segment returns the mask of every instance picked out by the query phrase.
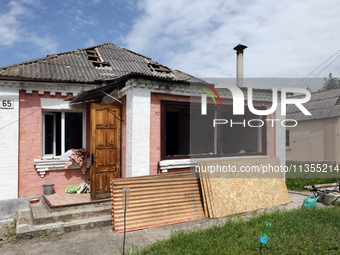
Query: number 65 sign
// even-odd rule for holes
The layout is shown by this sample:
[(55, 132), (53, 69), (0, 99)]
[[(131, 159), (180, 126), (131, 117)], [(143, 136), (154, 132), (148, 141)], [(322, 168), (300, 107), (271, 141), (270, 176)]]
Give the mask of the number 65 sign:
[(12, 99), (2, 99), (1, 97), (0, 102), (0, 109), (13, 109), (14, 107), (14, 100)]

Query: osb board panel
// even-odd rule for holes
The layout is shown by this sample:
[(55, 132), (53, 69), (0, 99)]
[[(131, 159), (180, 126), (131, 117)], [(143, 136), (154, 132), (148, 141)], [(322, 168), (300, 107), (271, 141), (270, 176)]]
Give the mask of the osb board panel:
[(180, 174), (176, 173), (172, 174), (154, 176), (155, 178), (147, 176), (117, 179), (112, 180), (112, 206), (114, 231), (118, 233), (124, 231), (124, 211), (122, 208), (122, 188), (126, 187), (130, 188), (129, 206), (126, 212), (126, 230), (129, 231), (140, 229), (177, 223), (205, 218), (200, 188), (200, 181), (195, 178), (189, 178), (191, 173), (187, 172), (186, 174)]
[(254, 158), (234, 159), (224, 160), (204, 161), (198, 162), (199, 169), (208, 169), (204, 167), (221, 166), (235, 166), (235, 173), (222, 172), (202, 173), (205, 178), (204, 187), (205, 193), (210, 193), (212, 212), (209, 209), (209, 217), (221, 217), (244, 212), (265, 208), (278, 205), (290, 203), (290, 200), (283, 176), (282, 172), (274, 172), (268, 173), (258, 172), (254, 173), (241, 172), (241, 166), (256, 166), (260, 168), (264, 166), (280, 167), (280, 163), (279, 158), (264, 157), (262, 158)]

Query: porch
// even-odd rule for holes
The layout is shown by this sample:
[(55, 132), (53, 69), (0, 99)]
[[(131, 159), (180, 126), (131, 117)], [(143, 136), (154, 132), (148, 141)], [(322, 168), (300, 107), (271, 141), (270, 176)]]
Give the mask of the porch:
[(40, 199), (38, 203), (30, 204), (30, 209), (24, 210), (18, 212), (17, 227), (17, 239), (23, 239), (42, 236), (52, 234), (61, 234), (69, 232), (103, 227), (111, 225), (111, 204), (110, 199), (92, 200), (91, 201), (90, 194), (78, 194), (57, 193), (50, 195), (43, 195)]

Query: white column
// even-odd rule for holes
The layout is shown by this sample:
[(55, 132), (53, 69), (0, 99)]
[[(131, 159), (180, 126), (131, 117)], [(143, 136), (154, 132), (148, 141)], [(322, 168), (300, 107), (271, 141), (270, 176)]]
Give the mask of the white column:
[(285, 137), (285, 127), (283, 127), (281, 123), (285, 118), (285, 116), (281, 115), (281, 102), (280, 104), (281, 99), (277, 99), (279, 100), (275, 114), (276, 115), (275, 118), (280, 120), (278, 121), (276, 121), (276, 135), (275, 139), (276, 149), (276, 157), (279, 157), (282, 165), (285, 166), (286, 156)]
[(150, 163), (150, 113), (151, 91), (150, 89), (143, 87), (143, 88), (133, 85), (127, 90), (126, 97), (126, 177), (132, 177), (136, 176), (149, 175)]
[(0, 109), (0, 157), (1, 161), (0, 174), (0, 200), (16, 198), (18, 197), (18, 152), (19, 130), (19, 89), (12, 87), (0, 86), (0, 99), (12, 99), (14, 104), (14, 109)]

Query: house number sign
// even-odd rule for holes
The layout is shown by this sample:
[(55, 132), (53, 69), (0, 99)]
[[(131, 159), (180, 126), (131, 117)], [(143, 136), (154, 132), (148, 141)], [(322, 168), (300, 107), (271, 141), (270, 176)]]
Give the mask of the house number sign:
[(13, 109), (14, 107), (14, 100), (12, 99), (8, 99), (0, 98), (0, 109)]

